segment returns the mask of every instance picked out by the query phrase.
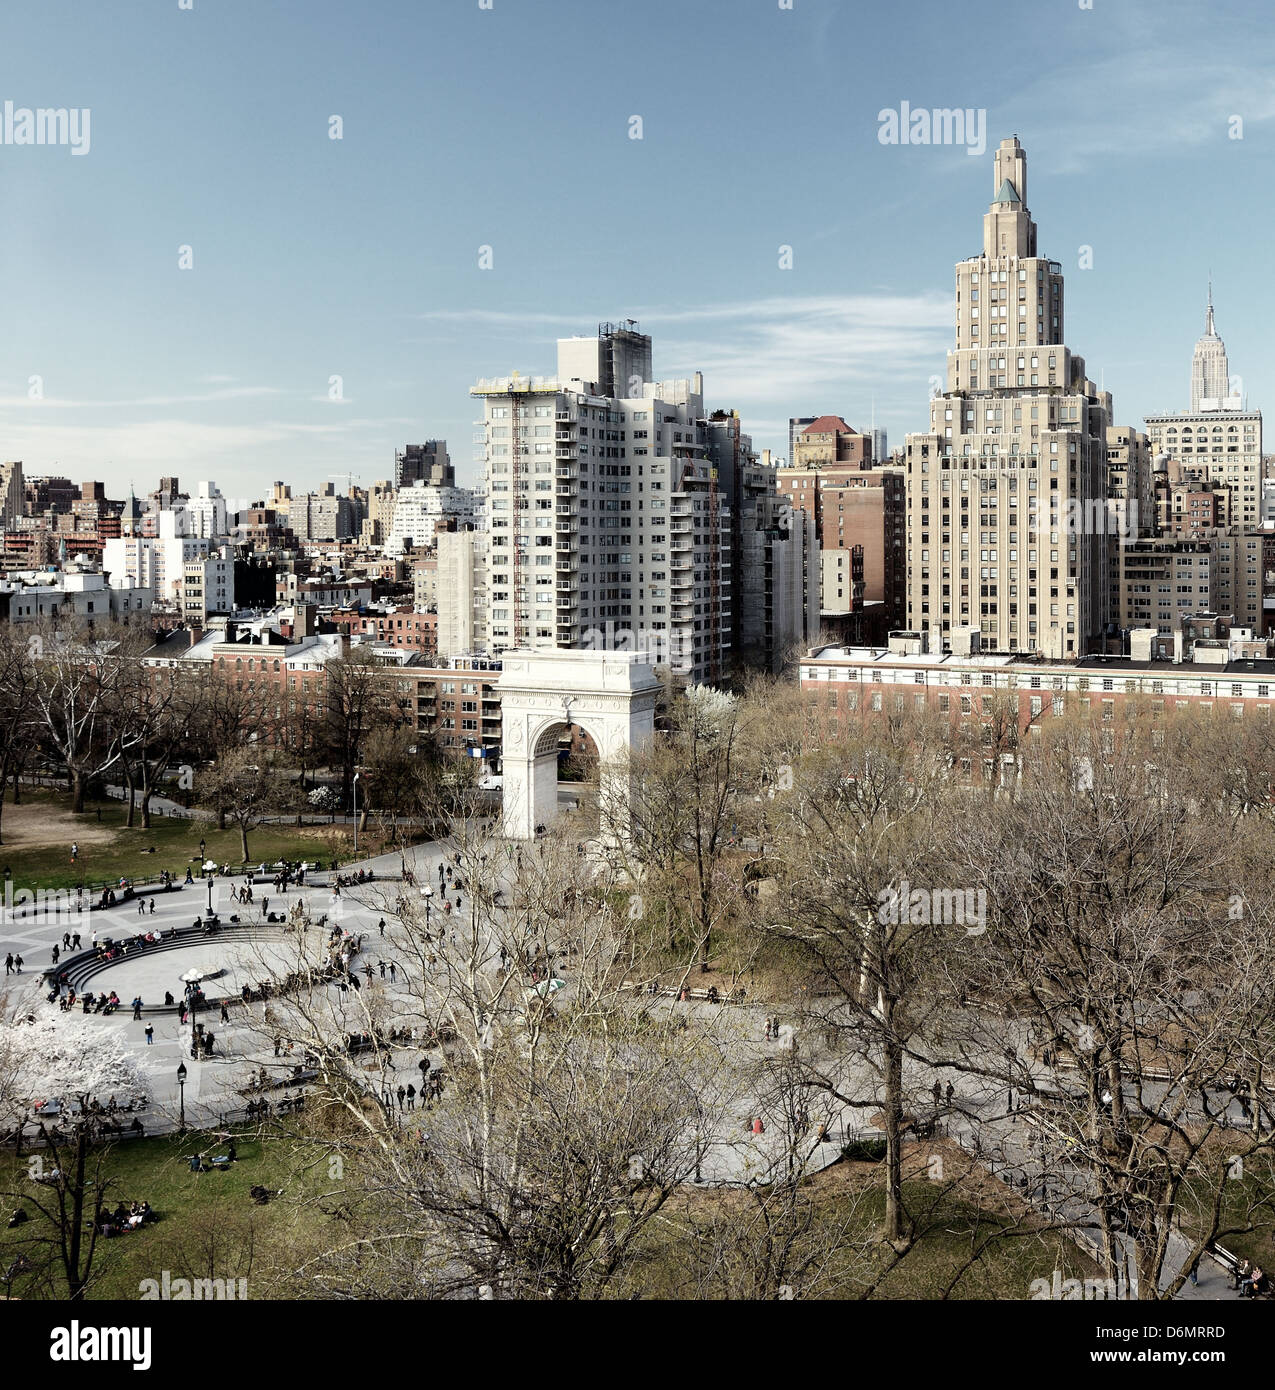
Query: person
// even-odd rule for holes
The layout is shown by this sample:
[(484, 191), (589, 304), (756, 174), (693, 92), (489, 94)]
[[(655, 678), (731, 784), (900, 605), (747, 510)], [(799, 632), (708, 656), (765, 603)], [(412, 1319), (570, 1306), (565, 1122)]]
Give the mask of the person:
[(223, 1000), (220, 1006), (220, 1021), (223, 1023), (229, 1023), (229, 1015), (226, 1002)]
[(382, 938), (385, 934), (385, 926), (386, 926), (384, 918), (381, 918), (378, 923), (379, 933)]
[(202, 1155), (198, 1154), (193, 1154), (189, 1161), (189, 1167), (191, 1172), (198, 1173), (202, 1171)]
[(79, 851), (77, 842), (73, 841), (71, 845), (71, 860), (73, 864), (77, 861)]
[(141, 1021), (141, 1010), (143, 1006), (143, 1002), (140, 996), (136, 996), (132, 1002), (133, 1014), (134, 1021)]
[(69, 950), (71, 946), (71, 936), (69, 932), (65, 932), (63, 936), (62, 941), (63, 949)]
[(1200, 1255), (1197, 1255), (1192, 1263), (1190, 1267), (1189, 1274), (1190, 1281), (1193, 1286), (1198, 1286), (1198, 1276), (1200, 1259)]
[(407, 1109), (410, 1110), (414, 1109), (416, 1096), (416, 1089), (414, 1084), (409, 1083), (406, 1088), (407, 1104)]
[(384, 960), (382, 960), (378, 963), (379, 969), (380, 977), (384, 979), (386, 972), (386, 964)]
[(398, 1106), (401, 1111), (404, 1107), (406, 1092), (404, 1086), (400, 1084), (397, 1089)]
[(1248, 1278), (1252, 1268), (1250, 1261), (1246, 1258), (1241, 1258), (1233, 1273), (1234, 1284), (1233, 1287), (1237, 1290), (1241, 1290), (1245, 1280)]
[(394, 982), (396, 978), (396, 966), (394, 962), (391, 962), (389, 966), (389, 970), (391, 981)]
[(60, 950), (59, 946), (56, 942), (53, 946), (51, 958), (54, 965), (57, 965), (59, 960)]
[(193, 874), (190, 866), (188, 865), (186, 872), (185, 883), (189, 885), (193, 884)]
[(154, 1032), (153, 1025), (148, 1023), (144, 1029), (147, 1045), (149, 1046), (153, 1044), (153, 1038)]
[(933, 1085), (932, 1092), (936, 1107), (940, 1105), (942, 1100), (942, 1089), (940, 1083), (936, 1080)]
[(170, 1007), (174, 1005), (174, 998), (171, 991), (166, 991), (164, 998), (165, 1006)]
[(6, 975), (12, 974), (14, 967), (14, 957), (11, 951), (5, 958), (5, 967)]
[(1265, 1291), (1267, 1281), (1264, 1273), (1259, 1265), (1254, 1264), (1250, 1273), (1241, 1281), (1240, 1292), (1241, 1297), (1252, 1298)]
[(153, 898), (149, 900), (149, 914), (152, 915), (155, 913), (155, 901)]
[(71, 945), (73, 949), (77, 950), (81, 949), (82, 945), (81, 934), (77, 932), (73, 934)]
[(946, 1087), (945, 1094), (946, 1102), (949, 1107), (952, 1105), (954, 1096), (954, 1086), (949, 1082)]

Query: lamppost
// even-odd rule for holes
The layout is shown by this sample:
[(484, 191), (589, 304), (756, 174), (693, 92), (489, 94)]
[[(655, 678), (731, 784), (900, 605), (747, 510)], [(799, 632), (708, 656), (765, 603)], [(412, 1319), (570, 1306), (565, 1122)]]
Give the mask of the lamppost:
[(425, 902), (426, 926), (426, 931), (429, 932), (430, 918), (430, 911), (431, 901), (435, 891), (428, 884), (419, 890)]
[(353, 804), (354, 826), (354, 854), (357, 859), (358, 847), (358, 815), (357, 792), (357, 784), (361, 773), (356, 771), (353, 776)]
[(200, 872), (202, 877), (205, 873), (204, 867), (206, 856), (206, 841), (202, 837), (199, 843), (200, 857)]
[(208, 875), (207, 880), (207, 888), (208, 896), (206, 917), (208, 921), (211, 921), (214, 915), (213, 902), (213, 879), (212, 875)]
[(184, 1113), (184, 1089), (187, 1073), (187, 1069), (184, 1062), (181, 1062), (177, 1070), (177, 1078), (179, 1086), (180, 1106), (179, 1135), (184, 1136), (186, 1132)]

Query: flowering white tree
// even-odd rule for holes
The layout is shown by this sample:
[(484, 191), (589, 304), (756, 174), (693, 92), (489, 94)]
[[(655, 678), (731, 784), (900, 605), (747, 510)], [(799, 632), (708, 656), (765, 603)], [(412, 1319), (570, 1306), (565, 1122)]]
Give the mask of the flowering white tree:
[(30, 1158), (29, 1183), (6, 1194), (34, 1207), (48, 1223), (33, 1223), (29, 1246), (44, 1256), (38, 1266), (47, 1274), (60, 1268), (70, 1300), (79, 1301), (85, 1297), (99, 1233), (95, 1214), (110, 1184), (104, 1173), (105, 1146), (98, 1144), (101, 1123), (94, 1107), (113, 1099), (127, 1106), (144, 1095), (145, 1075), (121, 1045), (116, 1031), (73, 1016), (26, 1016), (8, 1019), (0, 1030), (0, 1115), (6, 1126), (15, 1121), (20, 1143), (22, 1128), (35, 1114), (46, 1149)]

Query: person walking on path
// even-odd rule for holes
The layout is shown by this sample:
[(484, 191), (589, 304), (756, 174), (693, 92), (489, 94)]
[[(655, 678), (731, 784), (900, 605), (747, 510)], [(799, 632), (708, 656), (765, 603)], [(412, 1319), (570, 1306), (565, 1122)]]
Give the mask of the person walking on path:
[(401, 1111), (404, 1107), (406, 1092), (404, 1086), (400, 1084), (397, 1089), (398, 1106)]
[(386, 965), (383, 959), (382, 961), (378, 962), (380, 978), (385, 978), (386, 972)]
[(13, 973), (14, 963), (14, 958), (12, 953), (9, 953), (5, 959), (5, 966), (6, 976)]
[(140, 995), (135, 997), (132, 1003), (134, 1021), (141, 1021), (141, 1011), (143, 1004)]
[(64, 949), (69, 950), (71, 946), (71, 936), (69, 932), (63, 934), (62, 943)]
[(415, 1109), (416, 1089), (414, 1084), (409, 1083), (406, 1088), (407, 1106), (408, 1111)]
[(269, 900), (268, 896), (263, 896), (261, 902), (261, 909), (263, 917), (267, 915), (268, 911), (268, 906)]
[(381, 918), (378, 923), (379, 935), (383, 938), (385, 934), (385, 926), (386, 926), (384, 918)]
[(82, 941), (80, 933), (76, 932), (73, 936), (71, 946), (73, 949), (78, 950), (82, 948)]
[(59, 960), (60, 950), (59, 945), (55, 942), (53, 946), (51, 958), (54, 965), (57, 965)]
[(396, 978), (396, 966), (394, 962), (391, 962), (389, 966), (389, 970), (391, 982), (394, 982)]
[(21, 974), (24, 962), (20, 954), (14, 956), (14, 961), (16, 973)]
[(149, 915), (154, 915), (155, 911), (155, 901), (153, 898), (149, 900)]
[(145, 1028), (144, 1033), (145, 1031), (146, 1042), (148, 1046), (153, 1045), (153, 1040), (154, 1030), (153, 1025), (148, 1023)]
[(222, 1023), (229, 1023), (229, 1015), (226, 1002), (223, 1000), (220, 1007), (220, 1019)]
[(945, 1092), (946, 1103), (949, 1108), (953, 1105), (954, 1089), (953, 1085), (949, 1082), (946, 1087)]

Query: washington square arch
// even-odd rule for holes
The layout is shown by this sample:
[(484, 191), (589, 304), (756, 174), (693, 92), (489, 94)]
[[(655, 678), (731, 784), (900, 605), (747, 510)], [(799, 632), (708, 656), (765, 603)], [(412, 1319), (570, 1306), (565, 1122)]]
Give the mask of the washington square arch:
[(656, 701), (662, 687), (650, 664), (637, 653), (552, 650), (541, 652), (515, 651), (504, 654), (499, 684), (502, 719), (503, 830), (510, 839), (534, 839), (537, 826), (550, 824), (558, 814), (557, 778), (559, 735), (575, 726), (590, 736), (598, 752), (600, 805), (606, 808), (612, 824), (600, 827), (604, 836), (623, 835), (622, 817), (626, 805), (629, 751), (642, 749), (653, 736)]

